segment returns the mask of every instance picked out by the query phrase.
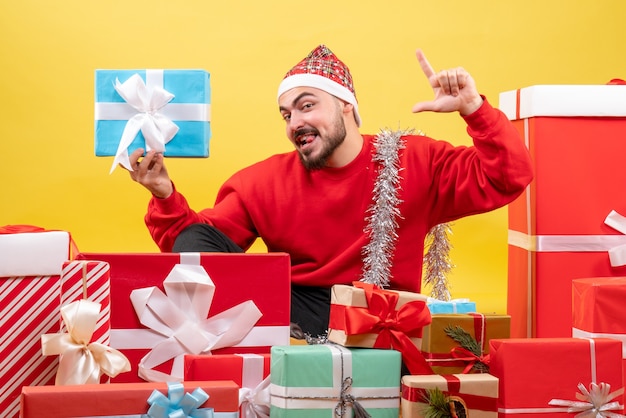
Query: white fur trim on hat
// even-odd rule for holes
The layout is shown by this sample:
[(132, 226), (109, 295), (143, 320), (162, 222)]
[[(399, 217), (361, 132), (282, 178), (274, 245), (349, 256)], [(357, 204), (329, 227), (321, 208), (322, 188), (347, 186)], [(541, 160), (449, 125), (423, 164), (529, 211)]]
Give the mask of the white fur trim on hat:
[(297, 87), (310, 87), (322, 90), (332, 95), (353, 105), (354, 116), (358, 127), (361, 125), (361, 119), (358, 110), (358, 104), (355, 96), (349, 89), (326, 77), (315, 74), (303, 73), (301, 74), (294, 74), (283, 79), (279, 86), (277, 98), (287, 91)]

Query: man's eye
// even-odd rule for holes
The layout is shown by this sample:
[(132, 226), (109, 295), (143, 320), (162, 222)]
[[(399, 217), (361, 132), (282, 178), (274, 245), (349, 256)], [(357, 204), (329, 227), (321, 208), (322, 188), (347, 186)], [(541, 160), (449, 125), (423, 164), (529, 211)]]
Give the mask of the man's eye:
[(313, 105), (313, 103), (305, 103), (302, 107), (303, 109), (307, 109), (312, 107)]
[(291, 116), (290, 114), (283, 114), (282, 117), (284, 121), (289, 121)]

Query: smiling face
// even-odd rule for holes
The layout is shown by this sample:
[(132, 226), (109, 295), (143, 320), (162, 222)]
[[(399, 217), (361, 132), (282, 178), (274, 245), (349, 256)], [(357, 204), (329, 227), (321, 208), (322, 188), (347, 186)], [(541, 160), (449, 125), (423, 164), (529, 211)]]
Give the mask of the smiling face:
[(327, 166), (342, 165), (337, 161), (333, 161), (334, 156), (343, 144), (346, 137), (346, 129), (344, 119), (344, 114), (353, 112), (351, 108), (345, 108), (350, 105), (319, 89), (307, 87), (299, 87), (289, 90), (279, 97), (279, 110), (286, 123), (286, 134), (298, 152), (303, 165), (310, 170), (320, 169)]

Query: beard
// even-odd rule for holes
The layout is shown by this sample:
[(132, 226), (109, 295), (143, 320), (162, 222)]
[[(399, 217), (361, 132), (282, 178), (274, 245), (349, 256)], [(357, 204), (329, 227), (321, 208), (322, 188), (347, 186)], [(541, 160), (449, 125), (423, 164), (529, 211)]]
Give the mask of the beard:
[(328, 160), (337, 148), (344, 142), (346, 135), (346, 130), (345, 125), (340, 113), (338, 113), (333, 121), (328, 135), (322, 136), (315, 130), (309, 130), (307, 131), (318, 135), (322, 143), (322, 146), (317, 155), (313, 155), (314, 150), (303, 152), (299, 151), (300, 160), (307, 170), (319, 170), (325, 167)]

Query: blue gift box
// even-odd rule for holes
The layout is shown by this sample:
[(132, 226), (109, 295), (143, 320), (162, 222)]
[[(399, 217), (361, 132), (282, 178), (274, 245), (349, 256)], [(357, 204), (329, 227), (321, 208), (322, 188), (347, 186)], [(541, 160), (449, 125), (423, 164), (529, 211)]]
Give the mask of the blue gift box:
[[(120, 142), (126, 128), (131, 132), (139, 131), (128, 140), (128, 146), (122, 148), (130, 154), (138, 148), (150, 148), (150, 142), (146, 143), (145, 130), (159, 130), (162, 124), (167, 125), (166, 141), (164, 145), (164, 155), (171, 157), (209, 157), (210, 123), (210, 74), (203, 70), (142, 70), (95, 70), (95, 156), (116, 156), (120, 151)], [(125, 85), (127, 98), (123, 97), (117, 87)], [(157, 93), (161, 95), (159, 100), (155, 100)], [(154, 102), (159, 102), (158, 108), (154, 107)], [(167, 135), (173, 136), (168, 140)]]
[(427, 302), (427, 306), (432, 314), (448, 314), (457, 313), (461, 314), (472, 313), (477, 312), (476, 307), (476, 303), (471, 301), (468, 299), (454, 299), (450, 301), (443, 301), (431, 298), (428, 298)]

